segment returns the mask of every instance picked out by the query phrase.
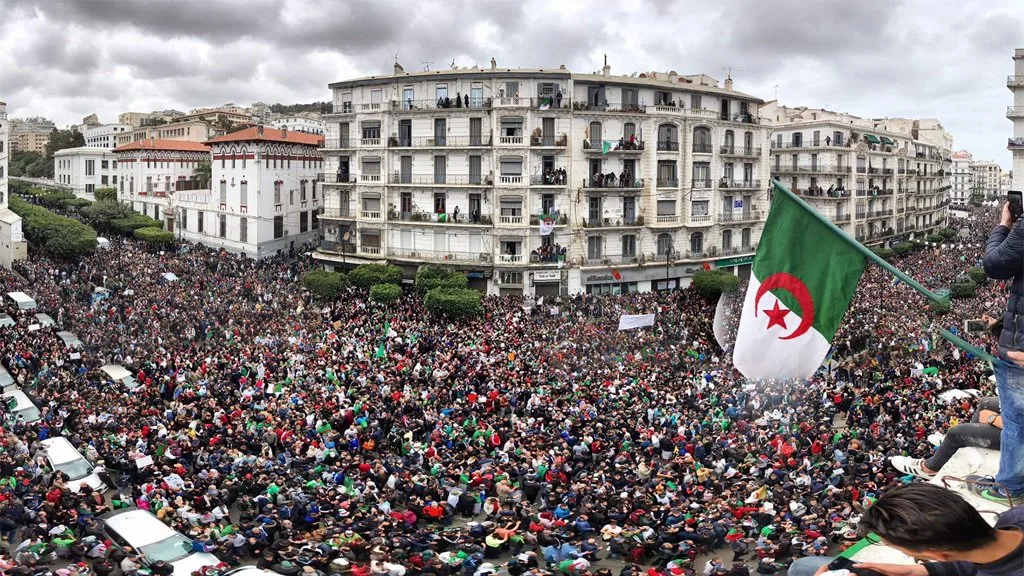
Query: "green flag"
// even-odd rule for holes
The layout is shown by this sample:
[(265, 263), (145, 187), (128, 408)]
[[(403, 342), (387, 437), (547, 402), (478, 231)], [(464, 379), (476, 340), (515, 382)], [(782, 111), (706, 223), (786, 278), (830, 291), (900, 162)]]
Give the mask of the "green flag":
[(605, 155), (611, 150), (614, 144), (613, 141), (608, 140), (604, 140), (602, 143), (602, 154)]
[(737, 332), (733, 358), (736, 368), (748, 378), (808, 378), (817, 370), (831, 347), (830, 343), (849, 305), (867, 260), (851, 238), (836, 228), (777, 182), (774, 196), (755, 257)]

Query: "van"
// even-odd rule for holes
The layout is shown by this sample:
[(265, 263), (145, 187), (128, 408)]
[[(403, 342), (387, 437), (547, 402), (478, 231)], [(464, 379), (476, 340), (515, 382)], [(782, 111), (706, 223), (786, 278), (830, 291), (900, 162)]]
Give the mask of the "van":
[(84, 483), (88, 485), (95, 490), (102, 492), (106, 491), (107, 487), (94, 470), (93, 466), (65, 437), (55, 437), (41, 441), (42, 448), (37, 456), (44, 456), (52, 470), (64, 473), (70, 480), (71, 485), (76, 487)]
[(32, 423), (41, 420), (41, 411), (28, 395), (24, 391), (15, 388), (2, 393), (2, 398), (7, 404), (9, 410), (14, 416), (22, 418), (25, 423)]
[(43, 327), (47, 327), (54, 326), (56, 323), (52, 317), (47, 314), (43, 313), (38, 313), (34, 315), (37, 320), (37, 323)]
[(145, 565), (161, 560), (170, 564), (174, 569), (173, 576), (188, 576), (202, 568), (219, 564), (220, 560), (212, 554), (194, 551), (192, 540), (169, 527), (148, 511), (134, 508), (112, 511), (99, 517), (103, 521), (105, 534), (118, 545), (131, 547), (143, 555), (142, 560)]
[(56, 334), (63, 342), (66, 348), (71, 349), (79, 349), (83, 347), (83, 344), (77, 336), (71, 332), (67, 331), (61, 331)]
[(122, 366), (117, 364), (106, 364), (100, 368), (113, 382), (123, 384), (130, 392), (136, 389), (141, 385), (130, 372)]
[(36, 302), (24, 292), (16, 291), (7, 293), (8, 297), (13, 301), (18, 309), (23, 310), (33, 309), (37, 307)]

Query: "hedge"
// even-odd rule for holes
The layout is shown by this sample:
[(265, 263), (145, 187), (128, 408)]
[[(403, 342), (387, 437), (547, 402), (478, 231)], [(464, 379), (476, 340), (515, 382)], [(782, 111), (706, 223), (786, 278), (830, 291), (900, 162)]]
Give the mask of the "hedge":
[(161, 222), (147, 216), (136, 213), (124, 218), (121, 218), (110, 221), (110, 224), (113, 229), (124, 234), (129, 234), (140, 228), (158, 228), (163, 226)]
[(22, 217), (25, 235), (31, 243), (57, 258), (72, 260), (80, 258), (94, 251), (97, 245), (97, 235), (94, 229), (73, 219), (58, 215), (43, 207), (30, 204), (18, 196), (13, 196), (9, 198), (9, 208)]
[(111, 187), (95, 188), (94, 195), (96, 201), (102, 201), (106, 200), (115, 201), (117, 200), (117, 192), (116, 188)]
[(949, 228), (943, 228), (937, 231), (937, 235), (941, 237), (945, 240), (951, 239), (957, 236), (958, 234), (957, 232)]
[(402, 291), (400, 287), (394, 284), (376, 284), (370, 287), (369, 297), (373, 301), (382, 304), (391, 304), (395, 302), (401, 297)]
[(46, 190), (37, 196), (41, 203), (47, 206), (54, 207), (65, 206), (67, 202), (74, 200), (76, 198), (74, 194), (58, 190)]
[(419, 292), (424, 294), (435, 288), (440, 287), (455, 288), (459, 289), (468, 287), (468, 279), (464, 273), (431, 265), (423, 265), (417, 272), (415, 280), (415, 287)]
[(174, 234), (170, 232), (157, 227), (145, 227), (143, 228), (138, 228), (133, 231), (133, 236), (137, 239), (153, 244), (168, 244), (174, 242)]
[(717, 300), (722, 293), (729, 293), (737, 291), (741, 282), (738, 277), (723, 270), (712, 270), (710, 271), (699, 271), (693, 274), (692, 285), (697, 291), (710, 300)]
[(331, 272), (324, 270), (312, 270), (305, 275), (303, 279), (304, 286), (312, 293), (314, 297), (320, 300), (333, 300), (337, 299), (348, 284), (348, 279), (343, 273), (337, 272)]
[(483, 314), (482, 295), (478, 290), (459, 288), (438, 287), (427, 292), (424, 302), (426, 308), (431, 314), (452, 319), (477, 317)]
[(951, 297), (957, 299), (971, 298), (975, 296), (978, 287), (979, 286), (972, 281), (967, 280), (963, 281), (959, 281), (951, 285), (950, 290)]
[(366, 289), (370, 289), (373, 285), (380, 284), (400, 284), (403, 276), (401, 269), (395, 266), (376, 264), (362, 264), (349, 273), (349, 279), (353, 285)]
[(969, 278), (976, 284), (980, 286), (986, 284), (988, 278), (983, 267), (972, 267), (968, 272)]
[(66, 207), (81, 209), (92, 205), (92, 202), (86, 199), (77, 197), (65, 201), (63, 204)]

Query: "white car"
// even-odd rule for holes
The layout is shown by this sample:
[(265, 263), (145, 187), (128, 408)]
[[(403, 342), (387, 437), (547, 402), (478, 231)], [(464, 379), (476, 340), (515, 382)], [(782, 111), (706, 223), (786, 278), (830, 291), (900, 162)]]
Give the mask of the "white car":
[(2, 393), (3, 400), (7, 403), (8, 408), (13, 415), (17, 417), (21, 417), (26, 423), (32, 423), (41, 420), (41, 412), (39, 408), (28, 396), (25, 392), (19, 389), (11, 389)]
[(141, 385), (128, 370), (122, 366), (117, 364), (106, 364), (100, 368), (113, 382), (123, 384), (129, 391), (133, 391)]
[(131, 508), (112, 512), (102, 515), (106, 535), (119, 545), (131, 547), (143, 555), (143, 561), (149, 563), (162, 560), (172, 565), (174, 569), (174, 576), (188, 576), (204, 567), (217, 565), (221, 561), (215, 556), (208, 553), (194, 551), (192, 540), (169, 527), (148, 511)]
[(56, 437), (40, 441), (43, 447), (42, 452), (51, 468), (55, 471), (59, 471), (67, 475), (70, 480), (70, 485), (76, 487), (84, 483), (88, 485), (95, 490), (102, 492), (106, 491), (107, 486), (100, 478), (93, 465), (64, 437)]

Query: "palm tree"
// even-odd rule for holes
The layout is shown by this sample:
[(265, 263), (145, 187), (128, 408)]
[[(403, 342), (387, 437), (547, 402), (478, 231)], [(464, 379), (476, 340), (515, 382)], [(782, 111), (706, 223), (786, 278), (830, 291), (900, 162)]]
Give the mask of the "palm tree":
[(193, 169), (192, 176), (193, 179), (199, 181), (201, 186), (204, 187), (208, 186), (212, 177), (212, 168), (210, 160), (203, 160)]

